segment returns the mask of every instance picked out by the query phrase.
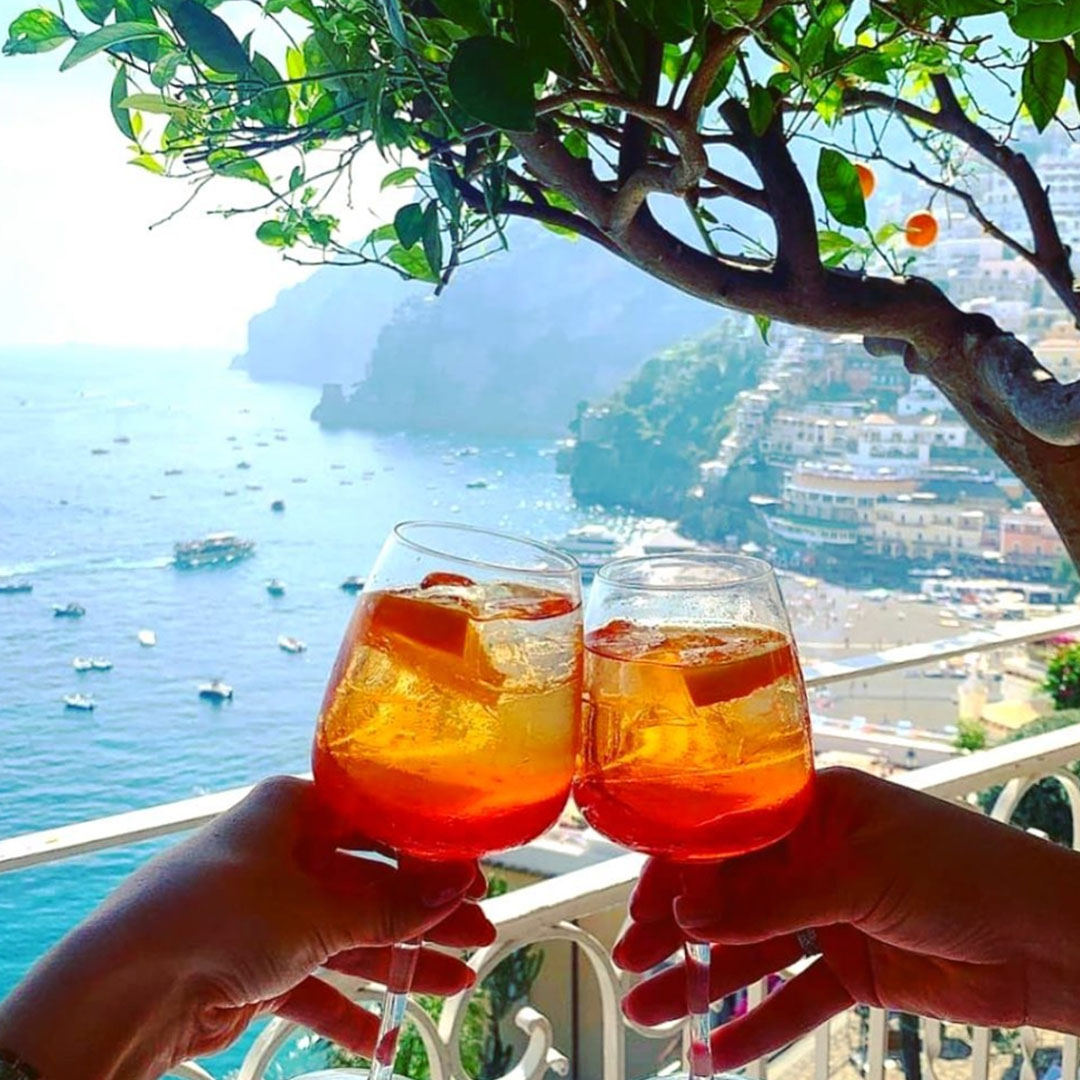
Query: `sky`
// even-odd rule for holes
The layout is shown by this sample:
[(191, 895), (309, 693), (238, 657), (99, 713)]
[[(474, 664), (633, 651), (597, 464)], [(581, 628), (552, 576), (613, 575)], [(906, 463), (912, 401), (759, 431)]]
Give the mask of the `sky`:
[[(312, 272), (283, 262), (278, 253), (255, 240), (256, 215), (223, 220), (204, 211), (242, 202), (260, 190), (246, 181), (215, 180), (197, 203), (171, 222), (150, 231), (149, 226), (179, 205), (188, 194), (183, 182), (162, 179), (129, 164), (128, 142), (115, 126), (107, 104), (112, 71), (107, 63), (92, 60), (61, 74), (58, 70), (65, 48), (34, 56), (0, 57), (0, 346), (82, 343), (115, 346), (207, 347), (232, 351), (243, 350), (249, 317), (272, 304), (277, 292)], [(363, 163), (354, 190), (356, 209), (346, 235), (363, 236), (376, 220), (368, 208), (377, 201), (377, 180), (389, 168), (375, 155)], [(32, 0), (0, 0), (0, 32), (5, 38), (8, 24)]]

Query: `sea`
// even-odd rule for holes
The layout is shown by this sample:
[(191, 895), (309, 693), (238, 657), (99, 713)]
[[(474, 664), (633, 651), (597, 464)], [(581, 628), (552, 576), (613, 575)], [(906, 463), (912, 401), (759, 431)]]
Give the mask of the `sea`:
[[(393, 523), (412, 518), (463, 521), (550, 540), (587, 518), (571, 500), (566, 478), (556, 474), (550, 443), (322, 430), (308, 418), (317, 392), (300, 386), (254, 383), (222, 355), (56, 349), (0, 352), (0, 577), (24, 578), (34, 584), (31, 594), (0, 595), (0, 836), (8, 836), (255, 782), (270, 773), (307, 771), (313, 724), (326, 677), (355, 600), (339, 587), (344, 578), (366, 573)], [(7, 992), (37, 958), (129, 872), (169, 841), (154, 841), (0, 876), (0, 996)], [(174, 543), (222, 529), (256, 541), (255, 557), (232, 566), (182, 571), (169, 563)], [(198, 697), (197, 687), (212, 678), (234, 686), (234, 700), (217, 705)], [(236, 1068), (253, 1032), (237, 1048), (206, 1063), (219, 1078)], [(283, 1079), (321, 1062), (296, 1049), (279, 1066)], [(71, 666), (76, 656), (109, 658), (112, 671), (79, 673)], [(75, 691), (92, 695), (97, 707), (90, 713), (65, 709), (62, 698)], [(307, 642), (307, 652), (289, 655), (276, 645), (283, 633)], [(82, 619), (54, 617), (53, 604), (84, 606)], [(140, 646), (139, 629), (155, 631), (157, 647)], [(268, 596), (266, 581), (282, 579), (285, 596)], [(284, 513), (270, 510), (274, 499), (284, 499)]]

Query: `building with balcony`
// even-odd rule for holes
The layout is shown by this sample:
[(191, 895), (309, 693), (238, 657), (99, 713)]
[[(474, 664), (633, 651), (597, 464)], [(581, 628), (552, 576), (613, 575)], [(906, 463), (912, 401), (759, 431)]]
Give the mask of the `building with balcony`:
[(790, 463), (804, 460), (843, 461), (855, 447), (854, 433), (858, 425), (857, 419), (851, 416), (830, 415), (827, 409), (819, 407), (814, 403), (803, 409), (778, 409), (771, 417), (759, 440), (759, 448), (764, 459), (772, 464)]
[(1020, 568), (1038, 568), (1050, 571), (1055, 570), (1067, 556), (1066, 549), (1044, 508), (1038, 502), (1029, 502), (1017, 510), (1008, 510), (1000, 516), (1000, 552), (1005, 565)]
[(965, 557), (979, 558), (984, 550), (985, 514), (982, 510), (968, 508), (962, 505), (945, 503), (929, 492), (914, 492), (881, 502), (875, 508), (874, 533), (874, 550), (881, 556), (903, 558), (917, 562), (954, 563)]
[(962, 421), (945, 419), (940, 413), (930, 412), (917, 417), (899, 418), (883, 413), (873, 413), (863, 418), (855, 432), (856, 449), (848, 457), (849, 463), (858, 469), (870, 471), (884, 469), (903, 475), (918, 476), (928, 468), (936, 451), (962, 450), (966, 447), (971, 431)]

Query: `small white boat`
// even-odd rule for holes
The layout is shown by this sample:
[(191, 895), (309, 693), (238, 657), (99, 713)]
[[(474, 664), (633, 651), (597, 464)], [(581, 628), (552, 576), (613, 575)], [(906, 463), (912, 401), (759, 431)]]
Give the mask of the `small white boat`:
[(279, 579), (274, 578), (267, 581), (266, 586), (267, 593), (272, 596), (277, 597), (285, 595), (286, 589), (285, 584)]
[(142, 647), (154, 647), (157, 643), (156, 633), (150, 629), (140, 629), (137, 634), (137, 639)]
[(80, 618), (86, 614), (86, 610), (83, 606), (76, 603), (69, 603), (65, 605), (53, 604), (53, 611), (54, 617), (69, 618)]
[(280, 635), (277, 640), (278, 647), (286, 652), (294, 654), (300, 653), (306, 651), (306, 643), (295, 637), (284, 635)]
[(95, 707), (95, 702), (90, 696), (78, 693), (64, 695), (63, 701), (66, 709), (89, 711), (93, 711)]
[(91, 658), (91, 669), (95, 671), (108, 671), (112, 669), (113, 663), (106, 658), (99, 658)]
[(93, 662), (91, 659), (82, 657), (75, 657), (72, 664), (75, 671), (83, 672), (93, 670)]
[(198, 694), (200, 698), (221, 702), (219, 701), (231, 700), (233, 696), (233, 688), (229, 685), (220, 680), (215, 679), (207, 683), (200, 684), (198, 688)]

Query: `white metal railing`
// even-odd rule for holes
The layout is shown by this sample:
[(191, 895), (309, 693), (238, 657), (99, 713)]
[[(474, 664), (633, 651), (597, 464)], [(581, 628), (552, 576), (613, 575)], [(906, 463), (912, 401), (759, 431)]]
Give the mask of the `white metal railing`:
[[(600, 1020), (597, 1033), (602, 1063), (596, 1076), (578, 1074), (578, 1080), (625, 1080), (628, 1033), (671, 1042), (676, 1028), (638, 1030), (623, 1019), (618, 1002), (628, 983), (610, 961), (609, 944), (580, 924), (594, 917), (623, 909), (642, 862), (638, 855), (624, 855), (485, 901), (486, 910), (498, 929), (497, 941), (469, 958), (481, 981), (507, 954), (526, 945), (560, 941), (571, 942), (590, 965), (599, 995)], [(991, 814), (1008, 822), (1025, 792), (1040, 779), (1053, 776), (1062, 786), (1072, 809), (1074, 842), (1080, 841), (1080, 784), (1064, 767), (1080, 758), (1080, 724), (895, 776), (896, 782), (947, 799), (959, 799), (996, 785), (1005, 785)], [(0, 841), (0, 873), (195, 828), (237, 803), (250, 788), (236, 789), (16, 837)], [(1047, 637), (1080, 627), (1080, 615), (1072, 613), (1034, 621), (1007, 624), (917, 646), (903, 646), (864, 657), (807, 665), (807, 683), (811, 686), (875, 674)], [(409, 1011), (430, 1056), (431, 1080), (467, 1080), (460, 1054), (461, 1031), (474, 990), (449, 1001), (437, 1023), (415, 1006)], [(566, 1076), (571, 1063), (556, 1043), (551, 1023), (532, 1006), (524, 1006), (514, 1019), (524, 1038), (524, 1049), (505, 1080), (539, 1080), (547, 1071)], [(278, 1020), (266, 1026), (247, 1055), (236, 1080), (267, 1080), (276, 1054), (298, 1033), (294, 1024)], [(867, 1055), (860, 1068), (866, 1080), (884, 1080), (889, 1018), (880, 1010), (869, 1011)], [(807, 1054), (816, 1080), (825, 1080), (835, 1063), (830, 1060), (831, 1024), (826, 1024), (787, 1054)], [(972, 1035), (970, 1080), (989, 1080), (991, 1032), (979, 1029)], [(942, 1025), (924, 1020), (923, 1045), (932, 1080), (941, 1044)], [(325, 972), (325, 976), (362, 1001), (377, 999), (379, 989), (357, 980)], [(1078, 1044), (1074, 1035), (1063, 1042), (1062, 1080), (1077, 1080)], [(1022, 1080), (1034, 1080), (1035, 1034), (1021, 1031)], [(213, 1080), (209, 1073), (194, 1063), (179, 1067), (173, 1075), (184, 1080)], [(780, 1059), (751, 1063), (746, 1074), (759, 1080), (780, 1067)], [(750, 1004), (760, 1000), (765, 988), (760, 984), (749, 989)]]

